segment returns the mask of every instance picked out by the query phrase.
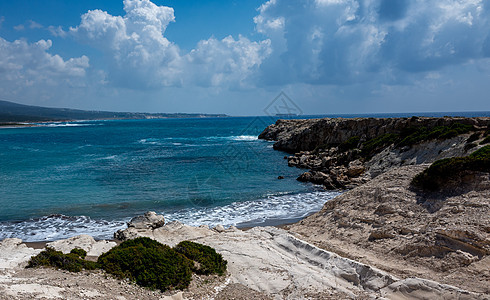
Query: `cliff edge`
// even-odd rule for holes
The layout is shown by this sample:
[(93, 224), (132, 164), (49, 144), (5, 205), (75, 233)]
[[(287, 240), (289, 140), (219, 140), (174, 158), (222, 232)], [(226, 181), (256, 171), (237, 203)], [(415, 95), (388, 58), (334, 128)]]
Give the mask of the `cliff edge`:
[(323, 185), (328, 189), (348, 189), (358, 186), (395, 167), (433, 162), (443, 158), (467, 155), (489, 141), (490, 118), (483, 117), (479, 118), (447, 117), (441, 118), (414, 117), (410, 118), (355, 118), (351, 119), (333, 118), (302, 120), (279, 120), (274, 124), (269, 126), (259, 135), (259, 139), (275, 140), (274, 149), (294, 154), (287, 157), (289, 166), (310, 169), (300, 176), (298, 180)]

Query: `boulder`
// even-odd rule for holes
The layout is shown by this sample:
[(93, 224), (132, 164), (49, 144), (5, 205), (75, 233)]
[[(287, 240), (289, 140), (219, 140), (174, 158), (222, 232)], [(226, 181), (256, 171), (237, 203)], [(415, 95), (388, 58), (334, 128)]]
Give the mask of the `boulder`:
[(163, 215), (158, 215), (154, 212), (153, 211), (149, 211), (144, 214), (145, 215), (135, 217), (127, 224), (128, 228), (143, 229), (155, 229), (161, 227), (165, 224), (165, 220)]

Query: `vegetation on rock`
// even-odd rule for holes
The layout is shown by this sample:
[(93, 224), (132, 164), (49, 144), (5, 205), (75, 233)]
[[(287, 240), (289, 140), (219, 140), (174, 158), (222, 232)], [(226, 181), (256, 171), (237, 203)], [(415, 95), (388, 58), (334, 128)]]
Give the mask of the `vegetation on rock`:
[(48, 248), (30, 259), (27, 268), (47, 266), (74, 272), (78, 272), (84, 269), (88, 270), (101, 269), (121, 279), (127, 278), (141, 286), (164, 291), (170, 289), (186, 289), (191, 281), (191, 276), (193, 271), (198, 274), (216, 274), (223, 275), (226, 271), (227, 262), (211, 247), (192, 242), (185, 241), (173, 248), (146, 237), (142, 237), (126, 241), (108, 251), (100, 256), (97, 262), (88, 261), (84, 259), (87, 253), (82, 249), (74, 248), (69, 254), (65, 254), (52, 248)]
[(480, 143), (480, 145), (484, 145), (490, 143), (490, 135), (489, 135), (484, 138), (486, 139), (483, 139)]
[(444, 182), (447, 182), (447, 180), (455, 178), (461, 175), (464, 171), (471, 171), (490, 172), (490, 145), (483, 147), (466, 157), (455, 157), (443, 159), (436, 161), (428, 168), (413, 178), (412, 184), (417, 187), (430, 191), (438, 190)]
[(191, 267), (193, 271), (198, 274), (206, 274), (204, 275), (215, 274), (222, 275), (226, 272), (227, 261), (223, 259), (221, 254), (219, 254), (212, 248), (208, 246), (189, 241), (183, 241), (178, 244), (174, 249), (186, 257), (196, 262), (198, 264)]
[(353, 136), (339, 145), (339, 147), (338, 147), (340, 151), (345, 151), (353, 149), (358, 147), (359, 141), (360, 141), (360, 137), (358, 136)]
[(128, 278), (140, 285), (143, 286), (164, 291), (168, 289), (182, 289), (187, 287), (191, 280), (191, 262), (185, 257), (173, 249), (154, 240), (145, 237), (126, 241), (108, 251), (98, 258), (98, 262), (101, 268), (119, 278)]
[(93, 270), (97, 268), (97, 264), (94, 262), (84, 260), (86, 253), (83, 249), (79, 249), (75, 248), (68, 254), (64, 254), (60, 251), (56, 251), (55, 249), (49, 247), (37, 255), (31, 258), (28, 263), (27, 268), (42, 267), (42, 266), (49, 267), (54, 267), (60, 269), (66, 270), (72, 272), (78, 272), (84, 269), (89, 270)]

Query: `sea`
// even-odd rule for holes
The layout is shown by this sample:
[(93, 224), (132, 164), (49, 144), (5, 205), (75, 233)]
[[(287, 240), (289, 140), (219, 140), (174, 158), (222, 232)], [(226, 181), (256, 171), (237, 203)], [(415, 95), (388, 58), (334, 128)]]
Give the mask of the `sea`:
[[(167, 222), (176, 221), (191, 225), (218, 225), (243, 227), (282, 224), (297, 221), (319, 210), (325, 202), (339, 195), (340, 191), (327, 191), (316, 185), (298, 182), (296, 178), (305, 170), (289, 167), (284, 152), (274, 150), (272, 141), (259, 140), (257, 136), (269, 125), (275, 122), (279, 117), (264, 116), (258, 117), (185, 118), (179, 119), (110, 120), (39, 123), (32, 127), (0, 128), (0, 239), (15, 237), (29, 242), (55, 240), (88, 233), (98, 239), (110, 239), (118, 229), (123, 229), (132, 217), (151, 211), (164, 215)], [(489, 112), (435, 113), (416, 114), (424, 116), (490, 116)], [(355, 115), (326, 115), (330, 117), (407, 117), (415, 114), (359, 114)], [(288, 116), (292, 118), (316, 118), (325, 116)]]

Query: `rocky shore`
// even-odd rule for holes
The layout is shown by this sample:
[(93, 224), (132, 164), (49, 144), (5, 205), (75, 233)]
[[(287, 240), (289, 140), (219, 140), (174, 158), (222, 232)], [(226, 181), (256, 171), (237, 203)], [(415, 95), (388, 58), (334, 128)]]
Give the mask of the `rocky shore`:
[(114, 233), (114, 241), (95, 241), (91, 236), (79, 236), (47, 244), (65, 254), (74, 248), (85, 249), (88, 260), (96, 260), (98, 256), (125, 240), (141, 237), (148, 237), (173, 247), (185, 239), (212, 247), (229, 262), (225, 276), (193, 274), (191, 286), (183, 291), (173, 290), (164, 293), (143, 288), (126, 281), (117, 280), (101, 271), (85, 271), (74, 273), (52, 269), (25, 269), (28, 259), (43, 250), (29, 247), (17, 238), (0, 241), (0, 299), (26, 299), (37, 298), (62, 299), (346, 299), (490, 299), (490, 171), (464, 172), (464, 177), (448, 182), (444, 190), (424, 191), (412, 186), (412, 179), (436, 160), (447, 157), (464, 156), (485, 146), (489, 138), (489, 118), (408, 118), (402, 119), (329, 119), (280, 121), (264, 130), (260, 137), (277, 141), (274, 148), (293, 154), (287, 158), (290, 166), (308, 168), (308, 172), (300, 176), (300, 180), (321, 184), (330, 189), (338, 188), (347, 189), (343, 194), (327, 202), (320, 211), (295, 224), (283, 228), (259, 227), (243, 230), (219, 225), (213, 228), (206, 226), (193, 227), (177, 222), (165, 222), (165, 217), (152, 212), (133, 218), (126, 229)]
[(286, 156), (289, 165), (310, 170), (301, 175), (298, 180), (323, 185), (328, 189), (349, 189), (360, 185), (389, 170), (400, 166), (430, 163), (442, 158), (467, 155), (476, 149), (479, 143), (489, 135), (490, 118), (469, 118), (447, 117), (441, 118), (413, 117), (411, 118), (354, 118), (350, 119), (334, 118), (303, 120), (279, 120), (265, 129), (259, 136), (260, 139), (276, 141), (273, 149), (284, 151), (294, 155)]

